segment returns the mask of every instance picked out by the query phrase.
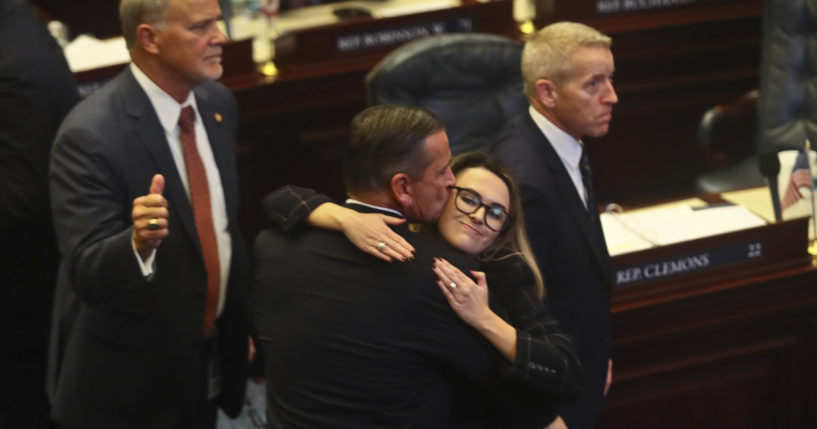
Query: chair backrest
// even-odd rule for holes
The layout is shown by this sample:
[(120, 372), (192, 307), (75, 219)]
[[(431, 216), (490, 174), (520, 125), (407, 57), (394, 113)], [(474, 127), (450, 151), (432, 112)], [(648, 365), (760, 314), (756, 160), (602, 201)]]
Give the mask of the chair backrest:
[(757, 110), (758, 90), (751, 90), (732, 102), (713, 106), (704, 113), (699, 124), (698, 133), (698, 144), (701, 157), (709, 169), (719, 169), (728, 167), (749, 156), (754, 156), (756, 147)]
[(413, 41), (392, 52), (368, 73), (365, 83), (368, 104), (398, 104), (424, 107), (435, 113), (445, 125), (453, 154), (484, 148), (493, 143), (495, 136), (508, 121), (525, 110), (529, 104), (522, 91), (522, 78), (520, 70), (522, 43), (502, 36), (476, 33), (431, 36)]

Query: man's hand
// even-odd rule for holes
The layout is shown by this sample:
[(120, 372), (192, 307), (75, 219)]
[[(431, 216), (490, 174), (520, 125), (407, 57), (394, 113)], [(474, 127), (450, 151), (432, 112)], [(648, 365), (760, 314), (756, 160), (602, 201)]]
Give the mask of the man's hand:
[(169, 233), (168, 226), (168, 216), (167, 201), (162, 195), (165, 185), (164, 176), (157, 174), (152, 179), (149, 194), (136, 198), (133, 203), (132, 218), (134, 227), (132, 237), (134, 247), (144, 261), (154, 249), (158, 248)]
[(613, 373), (612, 375), (613, 367), (613, 363), (612, 359), (608, 359), (608, 366), (606, 379), (605, 386), (603, 394), (606, 398), (607, 393), (608, 393), (613, 380)]

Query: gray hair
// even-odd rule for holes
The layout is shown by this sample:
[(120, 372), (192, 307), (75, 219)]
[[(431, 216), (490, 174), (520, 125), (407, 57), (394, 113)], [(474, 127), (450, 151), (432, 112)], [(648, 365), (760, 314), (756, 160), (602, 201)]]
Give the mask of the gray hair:
[(138, 42), (136, 31), (137, 27), (142, 24), (148, 24), (158, 28), (163, 28), (170, 5), (170, 0), (121, 0), (119, 7), (120, 20), (122, 25), (123, 35), (129, 49), (136, 47)]
[(349, 143), (345, 148), (343, 168), (346, 188), (349, 193), (372, 190), (384, 190), (389, 189), (391, 178), (397, 173), (406, 173), (413, 179), (419, 180), (430, 162), (427, 158), (424, 145), (426, 138), (445, 129), (442, 123), (431, 111), (418, 107), (387, 105), (377, 105), (366, 109), (356, 115), (351, 124)]
[(563, 82), (570, 76), (573, 56), (579, 48), (597, 46), (609, 49), (612, 43), (611, 38), (584, 24), (572, 22), (557, 22), (543, 28), (529, 37), (525, 44), (522, 55), (521, 69), (524, 81), (524, 93), (530, 97), (536, 97), (535, 83), (538, 79), (547, 78), (558, 84)]

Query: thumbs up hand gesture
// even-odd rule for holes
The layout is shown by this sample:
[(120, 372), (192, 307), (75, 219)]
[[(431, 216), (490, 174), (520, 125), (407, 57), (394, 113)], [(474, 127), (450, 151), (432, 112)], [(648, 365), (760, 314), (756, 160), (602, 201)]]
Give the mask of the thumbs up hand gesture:
[(149, 194), (136, 198), (133, 202), (132, 218), (134, 227), (132, 237), (132, 241), (135, 248), (144, 261), (154, 249), (158, 248), (169, 233), (167, 201), (162, 195), (165, 185), (164, 176), (157, 174), (153, 177), (150, 187)]

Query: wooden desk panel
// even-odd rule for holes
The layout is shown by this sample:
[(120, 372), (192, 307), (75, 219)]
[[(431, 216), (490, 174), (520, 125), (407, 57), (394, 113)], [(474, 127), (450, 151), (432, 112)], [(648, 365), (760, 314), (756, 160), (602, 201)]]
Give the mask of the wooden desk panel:
[(817, 427), (817, 371), (814, 364), (817, 360), (817, 266), (813, 264), (715, 285), (710, 290), (663, 301), (659, 295), (618, 302), (613, 305), (613, 335), (614, 383), (605, 405), (599, 426), (603, 429), (614, 428), (806, 428)]

